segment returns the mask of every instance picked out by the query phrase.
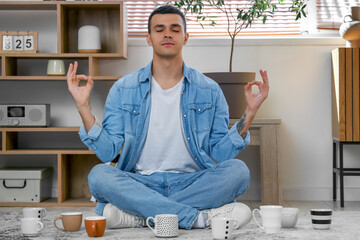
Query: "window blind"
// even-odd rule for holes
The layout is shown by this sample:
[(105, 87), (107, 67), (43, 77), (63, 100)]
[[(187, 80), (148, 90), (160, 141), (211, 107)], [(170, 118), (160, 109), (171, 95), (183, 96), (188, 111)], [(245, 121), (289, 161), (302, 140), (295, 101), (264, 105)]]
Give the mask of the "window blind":
[(317, 0), (316, 4), (317, 20), (317, 29), (338, 29), (343, 22), (344, 17), (347, 15), (351, 15), (351, 6), (360, 6), (360, 0)]
[[(241, 31), (238, 35), (300, 35), (300, 21), (295, 21), (296, 14), (289, 12), (289, 8), (292, 4), (292, 1), (288, 0), (284, 0), (284, 4), (277, 4), (278, 9), (273, 17), (268, 17), (266, 24), (263, 24), (261, 19), (256, 20), (249, 28), (241, 30)], [(211, 21), (210, 20), (203, 22), (201, 26), (196, 20), (197, 16), (190, 13), (186, 14), (187, 24), (187, 30), (191, 36), (228, 36), (227, 27), (228, 22), (225, 14), (221, 11), (205, 4), (203, 11), (203, 15), (208, 17), (216, 22), (215, 26), (210, 26)], [(125, 0), (127, 9), (128, 19), (128, 36), (145, 36), (147, 33), (147, 22), (150, 14), (158, 5), (156, 4), (164, 4), (164, 1), (142, 0), (144, 1)], [(232, 0), (225, 0), (225, 2), (231, 10), (232, 15), (236, 18), (237, 14), (236, 8), (247, 8), (246, 3), (249, 1), (243, 0), (238, 1)], [(230, 29), (234, 27), (233, 20)]]

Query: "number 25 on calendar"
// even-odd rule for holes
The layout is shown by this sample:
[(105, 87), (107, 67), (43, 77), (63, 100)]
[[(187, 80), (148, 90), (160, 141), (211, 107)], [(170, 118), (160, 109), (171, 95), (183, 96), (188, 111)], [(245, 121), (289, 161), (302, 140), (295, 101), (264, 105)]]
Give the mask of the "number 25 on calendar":
[(3, 52), (10, 52), (14, 53), (19, 52), (25, 52), (36, 53), (37, 51), (37, 32), (0, 32), (0, 38), (1, 42), (2, 42), (0, 51)]

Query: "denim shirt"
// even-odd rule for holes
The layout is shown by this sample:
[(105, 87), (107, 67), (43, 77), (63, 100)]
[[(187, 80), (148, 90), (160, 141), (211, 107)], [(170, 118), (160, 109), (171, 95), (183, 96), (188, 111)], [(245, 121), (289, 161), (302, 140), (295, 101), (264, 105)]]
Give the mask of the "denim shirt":
[[(148, 131), (151, 107), (150, 86), (152, 62), (145, 67), (116, 81), (110, 90), (105, 104), (104, 119), (101, 126), (94, 124), (87, 134), (83, 125), (80, 129), (79, 134), (84, 144), (94, 151), (100, 160), (104, 162), (111, 162), (121, 152), (117, 167), (124, 171), (132, 172), (141, 153)], [(202, 170), (216, 165), (215, 161), (220, 162), (234, 158), (250, 143), (250, 135), (248, 131), (244, 140), (239, 134), (236, 128), (238, 121), (229, 131), (228, 126), (229, 120), (228, 105), (220, 87), (216, 82), (197, 71), (183, 64), (183, 70), (184, 82), (181, 94), (181, 107), (183, 127), (189, 148), (194, 160)]]

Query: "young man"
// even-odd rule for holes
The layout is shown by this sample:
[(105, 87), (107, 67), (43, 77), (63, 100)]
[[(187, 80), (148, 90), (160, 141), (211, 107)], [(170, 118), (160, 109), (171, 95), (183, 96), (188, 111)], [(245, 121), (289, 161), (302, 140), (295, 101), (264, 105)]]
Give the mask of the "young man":
[[(74, 99), (84, 125), (79, 132), (81, 139), (104, 162), (110, 162), (122, 151), (116, 167), (105, 164), (100, 164), (94, 167), (88, 177), (90, 191), (98, 202), (95, 212), (106, 217), (108, 228), (137, 227), (143, 226), (145, 218), (159, 214), (177, 214), (179, 221), (179, 227), (185, 229), (210, 227), (212, 216), (228, 216), (238, 220), (237, 229), (249, 221), (252, 212), (245, 204), (235, 203), (236, 198), (248, 188), (250, 176), (247, 166), (241, 161), (233, 158), (248, 145), (250, 138), (248, 131), (250, 124), (261, 104), (267, 98), (269, 86), (266, 72), (260, 71), (264, 83), (253, 81), (245, 86), (247, 107), (243, 117), (228, 131), (228, 106), (219, 85), (199, 72), (186, 66), (182, 58), (182, 49), (189, 37), (184, 16), (177, 8), (170, 6), (156, 8), (149, 17), (147, 41), (153, 49), (153, 61), (147, 66), (118, 80), (111, 88), (106, 101), (104, 119), (101, 125), (97, 123), (91, 111), (89, 103), (93, 82), (90, 76), (76, 75), (77, 63), (70, 65), (67, 77), (68, 87)], [(252, 85), (257, 85), (260, 93), (251, 93)], [(86, 86), (79, 87), (79, 80), (87, 80)]]

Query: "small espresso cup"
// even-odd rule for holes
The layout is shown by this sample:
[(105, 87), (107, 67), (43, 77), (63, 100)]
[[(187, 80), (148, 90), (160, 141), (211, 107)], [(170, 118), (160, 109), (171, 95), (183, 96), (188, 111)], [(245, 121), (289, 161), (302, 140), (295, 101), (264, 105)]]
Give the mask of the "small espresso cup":
[(106, 223), (106, 218), (102, 216), (90, 216), (92, 217), (87, 217), (84, 219), (86, 231), (89, 237), (101, 237), (104, 235)]
[[(151, 217), (148, 217), (146, 221), (147, 226), (154, 232), (155, 236), (160, 237), (177, 237), (179, 234), (178, 221), (178, 217), (177, 215), (169, 214), (160, 214), (155, 216), (155, 218)], [(153, 220), (155, 226), (153, 229), (149, 224), (149, 220), (153, 219), (151, 220)]]
[(40, 232), (43, 228), (44, 226), (42, 222), (41, 222), (39, 218), (24, 218), (20, 219), (21, 223), (21, 229), (22, 235), (30, 237), (37, 236), (38, 236)]
[(53, 59), (48, 61), (47, 70), (47, 75), (50, 76), (64, 76), (65, 74), (65, 65), (63, 60), (55, 59)]
[(232, 234), (234, 227), (238, 225), (238, 223), (236, 220), (229, 218), (221, 217), (217, 217), (219, 218), (212, 218), (211, 223), (212, 233), (213, 239), (219, 240), (222, 239), (230, 239), (232, 238)]
[[(80, 212), (64, 212), (66, 213), (62, 213), (61, 216), (56, 217), (54, 220), (54, 226), (58, 229), (63, 231), (72, 232), (79, 231), (81, 226), (82, 220), (82, 213)], [(64, 228), (61, 228), (56, 225), (56, 221), (59, 219), (61, 219)]]
[(310, 210), (312, 223), (314, 229), (318, 229), (322, 230), (329, 229), (331, 224), (332, 214), (332, 210), (330, 209), (312, 209)]
[[(283, 207), (282, 206), (274, 205), (262, 205), (264, 206), (260, 206), (260, 210), (258, 209), (254, 209), (253, 212), (253, 216), (255, 221), (259, 227), (263, 229), (265, 233), (272, 234), (277, 233), (279, 232), (281, 227), (282, 211)], [(261, 216), (263, 225), (260, 225), (258, 221), (256, 220), (255, 213), (258, 212)]]
[(24, 218), (39, 218), (40, 220), (44, 217), (46, 216), (46, 210), (44, 208), (34, 207), (27, 207), (22, 210)]

